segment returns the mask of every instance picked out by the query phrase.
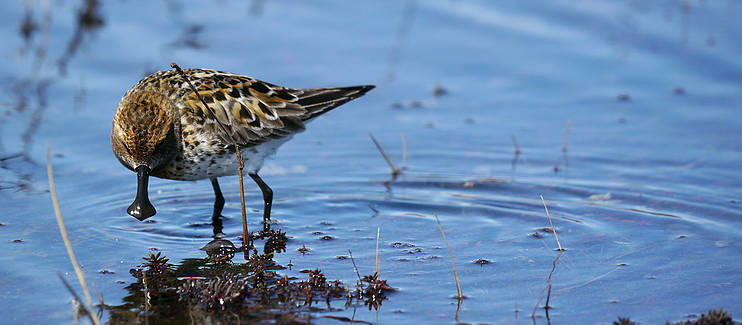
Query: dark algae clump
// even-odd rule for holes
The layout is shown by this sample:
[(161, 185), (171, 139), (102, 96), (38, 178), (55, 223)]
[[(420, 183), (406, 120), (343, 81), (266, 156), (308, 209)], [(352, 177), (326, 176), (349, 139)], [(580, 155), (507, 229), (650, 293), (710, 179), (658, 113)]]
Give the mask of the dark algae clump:
[(130, 270), (131, 275), (137, 280), (127, 286), (128, 293), (122, 305), (106, 307), (110, 314), (110, 323), (146, 322), (159, 324), (191, 322), (236, 323), (241, 321), (291, 323), (312, 321), (311, 312), (326, 312), (338, 309), (330, 304), (337, 301), (346, 308), (353, 306), (367, 306), (369, 310), (379, 308), (392, 288), (376, 274), (364, 276), (360, 282), (349, 285), (337, 280), (329, 280), (321, 270), (316, 268), (306, 273), (306, 278), (301, 279), (279, 274), (285, 267), (273, 261), (273, 255), (286, 251), (287, 235), (279, 230), (265, 230), (249, 234), (248, 241), (253, 245), (261, 240), (264, 247), (262, 254), (255, 248), (249, 248), (247, 260), (242, 263), (232, 262), (236, 249), (227, 239), (215, 239), (203, 248), (208, 256), (202, 259), (186, 259), (179, 264), (174, 264), (161, 252), (150, 252), (139, 266)]
[[(735, 322), (730, 314), (726, 311), (722, 309), (711, 309), (708, 313), (702, 314), (697, 320), (691, 320), (672, 322), (666, 322), (665, 325), (731, 325), (740, 324), (740, 322)], [(618, 317), (618, 321), (613, 321), (612, 325), (636, 325), (638, 322), (633, 321), (628, 317)]]

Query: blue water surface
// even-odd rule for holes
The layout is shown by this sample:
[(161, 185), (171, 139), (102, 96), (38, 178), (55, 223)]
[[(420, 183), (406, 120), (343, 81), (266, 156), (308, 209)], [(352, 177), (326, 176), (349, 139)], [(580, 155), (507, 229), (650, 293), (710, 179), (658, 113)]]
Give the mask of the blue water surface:
[[(109, 305), (120, 305), (133, 278), (128, 272), (154, 247), (176, 262), (206, 255), (199, 249), (211, 239), (210, 215), (213, 197), (210, 183), (151, 179), (150, 195), (159, 213), (145, 224), (125, 214), (136, 188), (135, 176), (119, 164), (111, 152), (109, 138), (112, 117), (121, 95), (148, 73), (169, 68), (171, 60), (186, 68), (211, 68), (248, 75), (292, 88), (376, 84), (376, 90), (310, 123), (308, 130), (284, 145), (260, 173), (275, 192), (274, 225), (291, 235), (287, 252), (276, 256), (276, 262), (296, 266), (281, 273), (305, 278), (300, 270), (319, 266), (327, 277), (354, 285), (357, 276), (347, 256), (350, 249), (362, 274), (373, 273), (378, 230), (381, 277), (396, 289), (376, 312), (360, 305), (312, 314), (316, 323), (337, 323), (329, 315), (379, 323), (474, 323), (531, 324), (534, 310), (538, 324), (608, 323), (623, 315), (648, 325), (686, 319), (720, 306), (742, 318), (742, 180), (738, 169), (742, 163), (742, 3), (735, 1), (526, 1), (504, 2), (463, 0), (395, 1), (150, 1), (49, 1), (3, 2), (0, 14), (2, 40), (0, 71), (0, 224), (0, 302), (8, 311), (0, 324), (70, 323), (73, 318), (72, 298), (57, 277), (59, 271), (73, 285), (76, 280), (56, 225), (45, 172), (47, 143), (51, 146), (57, 188), (71, 241), (87, 276)], [(226, 198), (224, 233), (235, 242), (242, 232), (237, 178), (220, 179)], [(543, 292), (558, 250), (540, 196), (547, 202), (563, 251), (552, 275), (549, 320), (545, 319)], [(259, 228), (263, 197), (251, 182), (246, 195), (251, 229)], [(434, 214), (440, 217), (466, 298), (457, 312), (456, 288), (449, 257)], [(403, 172), (395, 180), (367, 133), (373, 133)], [(304, 245), (312, 250), (306, 255), (296, 250)]]

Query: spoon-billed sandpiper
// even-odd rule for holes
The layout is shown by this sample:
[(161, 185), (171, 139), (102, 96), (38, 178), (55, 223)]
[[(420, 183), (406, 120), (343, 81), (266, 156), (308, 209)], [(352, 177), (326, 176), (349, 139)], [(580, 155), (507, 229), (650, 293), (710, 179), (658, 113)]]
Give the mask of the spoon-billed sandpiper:
[[(143, 221), (157, 212), (148, 199), (148, 176), (177, 180), (196, 180), (210, 178), (215, 195), (213, 218), (220, 218), (224, 202), (217, 177), (238, 174), (238, 162), (235, 152), (237, 146), (244, 158), (244, 168), (261, 189), (264, 201), (264, 221), (269, 220), (273, 194), (271, 189), (258, 175), (264, 159), (295, 134), (304, 130), (308, 121), (342, 104), (361, 96), (375, 87), (371, 85), (331, 88), (294, 89), (282, 87), (241, 75), (206, 69), (188, 69), (179, 71), (171, 70), (157, 72), (143, 79), (127, 92), (120, 102), (114, 116), (111, 137), (112, 148), (119, 161), (127, 168), (137, 173), (138, 186), (135, 201), (126, 209), (129, 214)], [(197, 90), (198, 95), (192, 90), (191, 85)]]

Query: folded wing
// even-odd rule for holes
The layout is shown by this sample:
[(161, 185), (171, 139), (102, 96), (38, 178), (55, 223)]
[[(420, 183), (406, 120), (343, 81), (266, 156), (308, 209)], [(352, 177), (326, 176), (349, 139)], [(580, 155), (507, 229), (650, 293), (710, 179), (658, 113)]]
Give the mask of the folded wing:
[[(200, 98), (191, 90), (186, 96), (186, 108), (199, 117), (203, 118), (206, 131), (213, 131), (227, 143), (235, 142), (243, 146), (251, 146), (273, 139), (284, 137), (304, 130), (306, 122), (342, 104), (361, 96), (375, 87), (370, 85), (333, 88), (293, 89), (282, 87), (245, 76), (209, 70), (185, 70), (199, 92)], [(206, 103), (207, 107), (202, 104), (201, 99)]]

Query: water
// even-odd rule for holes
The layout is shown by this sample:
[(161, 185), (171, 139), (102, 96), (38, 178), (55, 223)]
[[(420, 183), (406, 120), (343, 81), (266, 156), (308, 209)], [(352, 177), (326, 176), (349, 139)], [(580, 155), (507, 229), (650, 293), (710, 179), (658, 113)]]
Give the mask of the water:
[[(376, 235), (380, 228), (381, 277), (397, 289), (376, 313), (361, 306), (313, 315), (347, 317), (377, 323), (453, 323), (457, 313), (456, 289), (448, 254), (433, 214), (439, 215), (453, 253), (465, 298), (458, 314), (458, 322), (531, 323), (530, 315), (540, 298), (557, 251), (539, 195), (544, 195), (564, 249), (552, 278), (551, 323), (608, 323), (623, 314), (647, 324), (683, 319), (720, 306), (740, 318), (742, 279), (742, 181), (737, 170), (742, 160), (742, 78), (741, 5), (734, 1), (571, 1), (502, 3), (434, 0), (424, 1), (313, 2), (213, 1), (197, 5), (172, 1), (135, 4), (130, 2), (52, 1), (3, 3), (2, 34), (0, 145), (0, 242), (5, 253), (0, 256), (0, 302), (13, 309), (0, 323), (69, 323), (73, 316), (70, 296), (55, 274), (75, 280), (54, 220), (44, 166), (47, 142), (51, 144), (57, 186), (70, 238), (89, 281), (94, 283), (108, 305), (122, 305), (127, 285), (137, 280), (128, 275), (150, 248), (160, 249), (175, 263), (206, 256), (200, 248), (211, 239), (209, 219), (213, 196), (209, 183), (151, 180), (150, 194), (159, 214), (144, 224), (125, 214), (136, 187), (135, 176), (116, 162), (109, 145), (110, 120), (120, 97), (140, 78), (175, 61), (181, 66), (212, 68), (244, 74), (291, 87), (335, 86), (374, 83), (378, 89), (312, 122), (307, 131), (285, 144), (260, 173), (275, 192), (274, 220), (291, 237), (287, 252), (276, 256), (276, 262), (296, 266), (281, 273), (305, 278), (299, 270), (320, 267), (327, 277), (354, 284), (357, 278), (349, 260), (337, 258), (351, 250), (362, 274), (374, 272)], [(232, 241), (241, 235), (238, 181), (234, 177), (221, 179), (226, 199), (224, 231)], [(247, 201), (252, 229), (260, 227), (261, 194), (248, 182)], [(407, 167), (396, 181), (367, 135), (371, 132), (398, 165)], [(27, 14), (34, 26), (27, 40), (19, 32)], [(85, 28), (77, 27), (77, 12), (89, 7)], [(312, 250), (305, 256), (296, 250), (304, 245)], [(522, 152), (514, 155), (513, 136)], [(436, 86), (448, 93), (434, 96)]]

